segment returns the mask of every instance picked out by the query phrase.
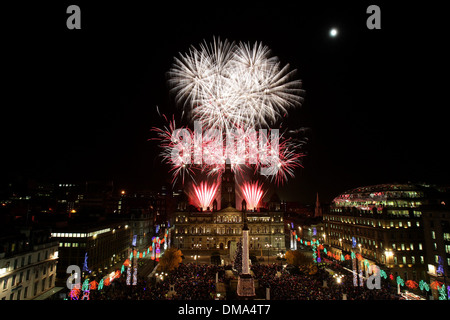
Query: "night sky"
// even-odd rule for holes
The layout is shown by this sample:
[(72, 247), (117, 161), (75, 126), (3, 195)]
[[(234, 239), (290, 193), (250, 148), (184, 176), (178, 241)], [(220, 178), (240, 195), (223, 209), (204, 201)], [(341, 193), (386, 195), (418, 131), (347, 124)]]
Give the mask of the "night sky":
[[(296, 170), (296, 176), (277, 192), (283, 200), (313, 203), (317, 191), (324, 203), (347, 189), (370, 184), (412, 181), (450, 185), (448, 146), (449, 132), (448, 102), (442, 96), (448, 89), (448, 53), (444, 10), (437, 3), (419, 7), (409, 2), (352, 1), (321, 2), (315, 6), (275, 2), (254, 2), (250, 5), (222, 1), (217, 3), (181, 5), (172, 2), (164, 6), (103, 2), (96, 5), (86, 2), (56, 2), (52, 4), (14, 4), (2, 9), (3, 93), (1, 125), (2, 183), (29, 179), (65, 183), (89, 180), (111, 180), (127, 189), (156, 188), (172, 179), (159, 159), (157, 143), (147, 140), (153, 136), (150, 129), (163, 123), (156, 113), (156, 107), (169, 116), (178, 111), (165, 80), (174, 57), (205, 40), (209, 42), (216, 36), (233, 41), (262, 42), (285, 64), (289, 63), (303, 82), (305, 100), (302, 107), (289, 113), (288, 125), (290, 129), (305, 128), (309, 141), (304, 150), (303, 169)], [(366, 7), (375, 3), (381, 8), (381, 30), (368, 30)], [(72, 3), (81, 7), (81, 30), (68, 30), (66, 9)], [(339, 34), (334, 39), (329, 36), (330, 28), (338, 28)]]

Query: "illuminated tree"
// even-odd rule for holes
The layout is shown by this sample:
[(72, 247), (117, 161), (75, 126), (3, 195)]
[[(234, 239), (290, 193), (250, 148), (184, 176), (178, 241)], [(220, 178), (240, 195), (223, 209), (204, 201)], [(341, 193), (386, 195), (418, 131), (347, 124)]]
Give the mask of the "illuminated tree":
[(233, 266), (236, 271), (237, 269), (238, 274), (241, 274), (242, 272), (242, 239), (241, 239), (237, 242), (236, 246), (236, 250), (235, 253), (234, 262)]
[(285, 257), (288, 264), (291, 265), (297, 266), (306, 264), (309, 262), (307, 257), (302, 252), (295, 250), (289, 250), (285, 253)]
[(159, 265), (158, 269), (166, 272), (171, 271), (177, 268), (182, 261), (182, 251), (176, 248), (168, 248), (160, 258)]

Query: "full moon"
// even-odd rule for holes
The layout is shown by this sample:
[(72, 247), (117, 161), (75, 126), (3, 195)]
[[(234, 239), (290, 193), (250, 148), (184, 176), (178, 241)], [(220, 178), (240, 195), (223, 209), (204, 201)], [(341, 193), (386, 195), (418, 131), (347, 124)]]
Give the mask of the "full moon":
[(336, 36), (338, 32), (337, 29), (334, 28), (330, 30), (330, 36), (335, 37)]

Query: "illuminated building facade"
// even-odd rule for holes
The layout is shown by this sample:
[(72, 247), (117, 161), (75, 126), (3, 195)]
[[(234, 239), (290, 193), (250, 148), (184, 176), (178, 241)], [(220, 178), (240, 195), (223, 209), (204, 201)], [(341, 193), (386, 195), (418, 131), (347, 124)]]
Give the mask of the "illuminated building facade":
[(91, 274), (91, 276), (106, 274), (115, 265), (124, 261), (128, 255), (131, 247), (132, 239), (132, 230), (125, 221), (115, 223), (103, 223), (95, 225), (89, 224), (84, 224), (62, 227), (53, 229), (51, 235), (54, 240), (58, 242), (60, 254), (59, 255), (60, 259), (58, 266), (58, 281), (61, 286), (65, 286), (67, 278), (66, 268), (70, 265), (78, 265), (82, 271), (82, 277)]
[[(429, 253), (427, 234), (431, 234), (429, 227), (427, 211), (430, 205), (437, 203), (442, 193), (430, 186), (409, 184), (382, 184), (352, 189), (341, 194), (332, 201), (329, 212), (324, 214), (324, 221), (326, 233), (326, 243), (333, 254), (345, 255), (353, 253), (359, 253), (372, 264), (387, 267), (395, 276), (399, 276), (406, 280), (420, 281), (428, 279), (427, 264)], [(363, 262), (360, 267), (364, 270)]]
[(281, 209), (281, 203), (269, 202), (269, 208), (260, 207), (255, 210), (247, 210), (244, 200), (237, 209), (235, 191), (237, 186), (233, 174), (229, 171), (225, 171), (222, 180), (222, 184), (215, 199), (220, 199), (222, 204), (221, 211), (217, 207), (216, 200), (209, 210), (203, 211), (197, 208), (186, 204), (189, 199), (183, 198), (174, 215), (173, 226), (173, 245), (183, 251), (200, 251), (218, 252), (223, 255), (229, 254), (232, 259), (236, 244), (242, 236), (244, 213), (247, 214), (249, 234), (249, 251), (251, 255), (260, 256), (272, 255), (285, 252), (284, 213)]
[(39, 229), (23, 228), (17, 232), (4, 232), (0, 238), (0, 300), (29, 300), (36, 299), (52, 291), (55, 287), (56, 273), (58, 257), (58, 243), (51, 239), (49, 229)]

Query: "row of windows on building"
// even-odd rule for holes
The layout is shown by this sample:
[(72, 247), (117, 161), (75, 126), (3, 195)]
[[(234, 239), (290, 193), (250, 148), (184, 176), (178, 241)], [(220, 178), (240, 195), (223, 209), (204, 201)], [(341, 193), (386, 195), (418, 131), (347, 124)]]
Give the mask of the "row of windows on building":
[[(52, 273), (56, 268), (56, 263), (47, 263), (35, 268), (30, 268), (25, 271), (18, 273), (13, 274), (10, 276), (4, 277), (2, 281), (2, 292), (7, 291), (9, 288), (11, 292), (8, 298), (6, 294), (2, 298), (2, 300), (10, 299), (8, 300), (16, 300), (24, 299), (28, 298), (28, 288), (32, 286), (27, 282), (31, 280), (32, 271), (34, 274), (34, 283), (33, 296), (35, 296), (39, 293), (51, 288), (54, 284), (54, 275), (50, 273)], [(38, 291), (38, 287), (39, 279), (40, 277), (44, 277), (40, 280), (41, 284), (41, 292)], [(17, 290), (11, 290), (17, 286), (19, 286)], [(51, 274), (49, 276), (47, 279), (47, 274)], [(25, 285), (22, 289), (21, 285)]]
[[(395, 254), (393, 257), (393, 261), (395, 265), (402, 264), (416, 264), (417, 262), (416, 256), (413, 255), (409, 256), (401, 255), (397, 257)], [(419, 256), (419, 263), (421, 264), (425, 264), (425, 260), (423, 255)], [(434, 258), (435, 263), (438, 264), (439, 262), (439, 255), (435, 255)], [(450, 265), (450, 258), (447, 258), (447, 264)]]
[[(283, 222), (283, 218), (278, 216), (273, 218), (267, 217), (248, 217), (247, 220), (250, 223), (256, 223), (279, 222)], [(243, 219), (239, 216), (218, 216), (212, 221), (215, 223), (241, 223)], [(210, 218), (202, 217), (190, 217), (190, 218), (183, 216), (175, 217), (175, 221), (180, 223), (187, 222), (207, 222), (212, 220)]]
[[(176, 229), (175, 232), (177, 234), (188, 234), (190, 230), (190, 234), (211, 234), (212, 229), (208, 227), (192, 227), (191, 229), (185, 228)], [(215, 231), (216, 234), (242, 234), (242, 228), (227, 228), (216, 228)], [(265, 226), (263, 227), (250, 227), (249, 230), (250, 234), (269, 233), (269, 228)], [(271, 228), (271, 233), (280, 233), (282, 232), (281, 228)]]
[(74, 248), (78, 247), (82, 247), (82, 248), (86, 247), (86, 243), (83, 242), (79, 243), (73, 243), (65, 242), (63, 243), (59, 243), (59, 247), (74, 247)]
[[(8, 286), (9, 279), (11, 279), (11, 283), (10, 284), (13, 288), (16, 284), (20, 284), (24, 281), (29, 281), (30, 279), (32, 269), (29, 269), (25, 271), (27, 272), (21, 272), (17, 274), (14, 274), (10, 276), (3, 279), (3, 290), (7, 290)], [(50, 265), (49, 266), (45, 265), (42, 267), (42, 275), (46, 275), (48, 270), (49, 273), (53, 272), (54, 268), (54, 263), (50, 263)], [(39, 273), (40, 268), (35, 268), (34, 274), (35, 278), (35, 279), (39, 278)]]
[[(47, 278), (45, 278), (40, 281), (41, 285), (40, 287), (40, 291), (38, 291), (39, 289), (39, 281), (34, 282), (33, 291), (32, 297), (36, 296), (39, 293), (43, 292), (53, 287), (53, 275), (52, 275), (48, 278), (48, 282), (47, 283)], [(28, 293), (29, 295), (29, 291), (28, 288), (32, 286), (26, 286), (26, 287), (18, 289), (17, 291), (12, 291), (9, 296), (10, 297), (4, 296), (3, 296), (1, 300), (7, 300), (7, 298), (9, 298), (9, 300), (18, 300), (25, 299), (29, 298)]]
[(414, 226), (419, 227), (421, 225), (419, 221), (389, 221), (383, 220), (383, 221), (371, 219), (355, 218), (347, 218), (331, 216), (325, 216), (325, 220), (331, 221), (335, 221), (343, 223), (365, 225), (373, 227), (388, 228), (405, 228)]
[[(444, 232), (443, 235), (443, 240), (446, 241), (450, 241), (450, 233), (446, 232)], [(431, 233), (432, 239), (436, 239), (436, 234), (434, 230), (431, 230)]]
[[(49, 250), (45, 250), (44, 252), (32, 253), (25, 255), (20, 258), (16, 258), (12, 260), (6, 262), (6, 267), (2, 269), (0, 269), (0, 275), (5, 272), (15, 270), (15, 269), (24, 267), (31, 264), (45, 260), (46, 260), (50, 257), (57, 257), (57, 251), (53, 249)], [(33, 259), (33, 256), (36, 256), (36, 259)]]
[[(380, 249), (383, 249), (383, 242), (381, 241), (380, 240), (378, 244), (375, 240), (368, 239), (366, 238), (354, 237), (358, 244), (359, 243), (365, 246), (372, 246), (376, 247), (379, 245)], [(341, 241), (338, 241), (337, 238), (351, 242), (352, 238), (351, 237), (347, 235), (343, 235), (339, 233), (332, 232), (330, 235), (335, 238), (329, 240), (332, 241), (334, 245), (341, 245)], [(395, 250), (414, 250), (415, 246), (414, 247), (414, 243), (409, 243), (409, 245), (404, 243), (392, 243), (392, 248)], [(417, 244), (417, 249), (419, 250), (423, 250), (423, 246), (421, 242)]]
[[(333, 231), (330, 231), (330, 235), (334, 235), (341, 232), (345, 234), (352, 233), (350, 234), (357, 235), (361, 235), (369, 237), (375, 237), (375, 235), (380, 234), (379, 230), (371, 228), (347, 227), (349, 226), (332, 224), (329, 228)], [(398, 235), (399, 238), (404, 238), (402, 237), (406, 236), (410, 238), (414, 235), (419, 235), (419, 234), (412, 232), (389, 232), (388, 235), (389, 235), (391, 239), (395, 239)]]
[(51, 233), (51, 236), (56, 238), (60, 238), (64, 237), (67, 238), (72, 237), (83, 238), (90, 237), (105, 233), (111, 231), (111, 228), (107, 228), (93, 232), (85, 233)]

